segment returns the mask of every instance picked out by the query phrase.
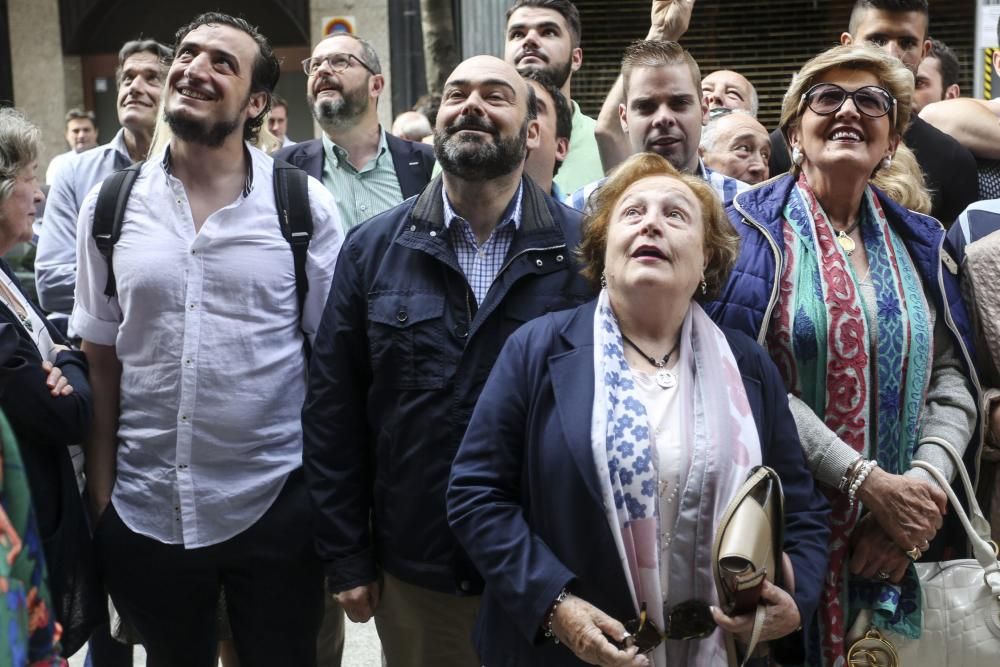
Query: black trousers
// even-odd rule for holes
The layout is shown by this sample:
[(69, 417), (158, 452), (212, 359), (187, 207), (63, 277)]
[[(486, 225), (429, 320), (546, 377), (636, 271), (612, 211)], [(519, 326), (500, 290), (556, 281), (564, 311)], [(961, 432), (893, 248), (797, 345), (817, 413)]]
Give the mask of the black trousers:
[(242, 667), (316, 667), (316, 640), (323, 612), (323, 582), (321, 565), (314, 552), (312, 515), (301, 469), (292, 472), (278, 497), (261, 519), (243, 533), (216, 545), (194, 549), (166, 544), (131, 531), (122, 521), (111, 504), (97, 522), (94, 539), (107, 587), (122, 617), (137, 630), (146, 649), (150, 667), (214, 667), (217, 649), (216, 616), (220, 587), (224, 588), (233, 639)]

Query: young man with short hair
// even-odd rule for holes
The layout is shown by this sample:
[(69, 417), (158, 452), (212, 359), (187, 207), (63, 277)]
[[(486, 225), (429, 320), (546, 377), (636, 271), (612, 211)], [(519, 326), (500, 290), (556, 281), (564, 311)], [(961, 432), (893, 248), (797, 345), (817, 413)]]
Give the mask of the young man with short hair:
[(583, 185), (604, 175), (594, 134), (595, 120), (585, 115), (571, 96), (571, 82), (573, 73), (579, 70), (583, 61), (583, 52), (580, 46), (582, 31), (579, 12), (575, 4), (569, 0), (517, 0), (507, 11), (505, 60), (521, 73), (536, 72), (548, 78), (552, 84), (559, 88), (572, 107), (572, 122), (571, 139), (567, 154), (559, 173), (554, 180), (563, 192), (572, 192)]
[(943, 42), (935, 39), (931, 39), (931, 47), (928, 54), (920, 64), (918, 68), (915, 84), (913, 109), (918, 113), (929, 104), (947, 99), (955, 99), (961, 97), (961, 91), (958, 81), (960, 67), (959, 62), (953, 51)]
[(65, 138), (71, 150), (58, 155), (52, 158), (46, 170), (46, 183), (51, 185), (55, 178), (71, 157), (95, 147), (98, 139), (98, 130), (96, 126), (96, 117), (94, 113), (80, 108), (73, 108), (68, 111), (65, 118), (66, 126)]
[(552, 84), (547, 77), (537, 71), (530, 71), (522, 75), (534, 90), (538, 110), (539, 134), (536, 146), (529, 146), (525, 163), (525, 172), (544, 191), (560, 202), (563, 198), (563, 194), (554, 178), (559, 172), (567, 156), (571, 137), (573, 112), (567, 100), (558, 87)]
[[(665, 158), (679, 171), (700, 176), (710, 183), (722, 202), (728, 204), (737, 193), (747, 188), (747, 184), (706, 167), (699, 155), (702, 128), (708, 119), (708, 105), (700, 90), (701, 75), (695, 59), (675, 41), (639, 40), (627, 46), (622, 59), (620, 83), (616, 83), (609, 98), (621, 91), (622, 101), (619, 105), (619, 123), (628, 143), (629, 154), (652, 151)], [(590, 195), (604, 183), (603, 178), (587, 185), (571, 194), (566, 203), (582, 212)]]

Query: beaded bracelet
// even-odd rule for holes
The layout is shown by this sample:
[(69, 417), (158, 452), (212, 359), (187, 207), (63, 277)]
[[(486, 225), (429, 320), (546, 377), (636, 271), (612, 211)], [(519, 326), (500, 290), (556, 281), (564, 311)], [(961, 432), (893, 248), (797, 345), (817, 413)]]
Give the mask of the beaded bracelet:
[(842, 493), (846, 494), (860, 467), (864, 464), (865, 460), (862, 456), (858, 456), (848, 467), (838, 485), (838, 490)]
[(867, 460), (860, 469), (856, 478), (852, 482), (848, 492), (848, 498), (852, 503), (855, 499), (855, 495), (865, 480), (874, 468), (879, 466), (876, 460)]
[(563, 588), (557, 596), (549, 610), (546, 621), (543, 626), (544, 636), (547, 639), (553, 639), (555, 643), (559, 644), (559, 640), (555, 635), (552, 628), (555, 614), (558, 607), (567, 598), (569, 594), (566, 588)]

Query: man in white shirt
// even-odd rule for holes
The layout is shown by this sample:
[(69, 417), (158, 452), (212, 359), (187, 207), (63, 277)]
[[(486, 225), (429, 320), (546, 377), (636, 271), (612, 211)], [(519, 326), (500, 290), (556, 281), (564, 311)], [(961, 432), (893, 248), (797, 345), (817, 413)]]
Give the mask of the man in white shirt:
[(316, 635), (323, 606), (321, 566), (314, 553), (312, 518), (303, 481), (300, 412), (305, 393), (307, 344), (315, 334), (343, 237), (333, 197), (315, 180), (308, 183), (308, 202), (290, 201), (290, 206), (309, 204), (314, 228), (304, 267), (309, 286), (300, 313), (292, 251), (280, 228), (272, 184), (273, 160), (249, 145), (263, 124), (280, 68), (266, 39), (244, 20), (209, 12), (177, 31), (173, 63), (165, 80), (165, 117), (173, 135), (166, 150), (144, 164), (128, 199), (113, 257), (115, 296), (105, 297), (108, 265), (92, 238), (96, 191), (83, 202), (78, 240), (78, 282), (72, 324), (91, 363), (95, 426), (88, 442), (87, 470), (96, 515), (95, 545), (112, 599), (142, 638), (151, 664), (206, 667), (216, 662), (215, 616), (220, 589), (224, 590), (235, 649), (243, 667), (316, 664)]

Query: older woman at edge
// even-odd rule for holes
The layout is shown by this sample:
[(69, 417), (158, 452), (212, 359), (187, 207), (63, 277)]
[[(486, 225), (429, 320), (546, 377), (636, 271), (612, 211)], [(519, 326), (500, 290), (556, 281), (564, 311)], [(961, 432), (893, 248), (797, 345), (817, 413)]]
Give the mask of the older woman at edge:
[[(942, 437), (962, 453), (976, 438), (976, 375), (971, 363), (971, 336), (953, 264), (941, 250), (944, 230), (937, 220), (902, 208), (869, 183), (874, 173), (890, 164), (911, 115), (912, 76), (897, 59), (863, 46), (838, 46), (807, 62), (784, 98), (780, 126), (793, 154), (792, 172), (736, 197), (728, 212), (743, 239), (740, 258), (717, 303), (706, 308), (716, 321), (753, 335), (768, 348), (791, 395), (790, 403), (811, 470), (830, 498), (833, 507), (830, 568), (820, 607), (820, 632), (811, 638), (809, 664), (834, 665), (851, 646), (845, 636), (861, 610), (880, 628), (919, 637), (920, 586), (911, 563), (927, 550), (941, 525), (947, 497), (922, 470), (909, 470), (913, 459), (925, 459), (952, 475), (954, 468), (937, 446), (921, 443), (926, 436)], [(973, 468), (977, 447), (973, 445), (965, 458)]]
[[(826, 505), (810, 480), (777, 372), (764, 351), (746, 336), (717, 328), (694, 300), (714, 295), (734, 260), (737, 239), (710, 187), (703, 180), (679, 173), (658, 155), (640, 154), (625, 162), (590, 201), (581, 252), (588, 277), (604, 286), (597, 301), (527, 323), (508, 340), (483, 391), (454, 464), (448, 495), (449, 518), (454, 532), (487, 581), (473, 640), (485, 665), (647, 665), (637, 648), (645, 650), (654, 665), (727, 665), (727, 638), (715, 623), (738, 635), (750, 630), (750, 617), (729, 618), (708, 605), (719, 605), (711, 567), (712, 541), (721, 513), (754, 464), (772, 465), (783, 479), (786, 503), (786, 585), (794, 594), (767, 583), (762, 594), (768, 605), (762, 636), (766, 641), (789, 634), (812, 618), (825, 566)], [(618, 648), (625, 636), (624, 624), (644, 608), (657, 628), (669, 628), (667, 643)]]
[[(69, 350), (63, 338), (25, 294), (9, 266), (0, 259), (0, 325), (8, 352), (0, 363), (0, 405), (20, 446), (20, 457), (30, 490), (40, 538), (35, 546), (43, 546), (51, 597), (51, 612), (38, 611), (30, 629), (43, 628), (53, 612), (66, 631), (64, 646), (72, 652), (90, 635), (78, 586), (86, 582), (79, 568), (88, 561), (89, 534), (67, 445), (82, 442), (90, 423), (90, 398), (86, 364), (81, 353)], [(36, 174), (40, 131), (14, 109), (0, 109), (0, 254), (4, 254), (17, 243), (31, 240), (36, 204), (43, 200)], [(46, 648), (44, 643), (29, 645), (29, 653)]]

